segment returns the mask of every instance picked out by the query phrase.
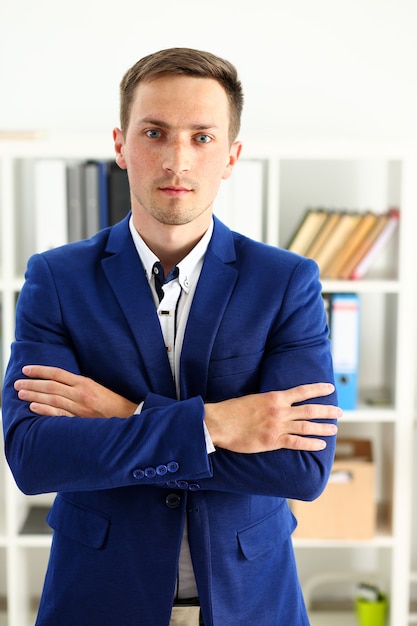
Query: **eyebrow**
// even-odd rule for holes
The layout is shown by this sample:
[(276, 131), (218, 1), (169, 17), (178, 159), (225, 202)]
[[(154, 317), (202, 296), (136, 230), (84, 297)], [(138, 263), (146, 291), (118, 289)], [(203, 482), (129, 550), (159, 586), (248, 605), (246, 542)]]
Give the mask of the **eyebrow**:
[[(168, 129), (172, 128), (172, 125), (162, 120), (155, 119), (150, 117), (146, 117), (138, 121), (138, 124), (148, 124), (159, 127), (163, 128)], [(201, 131), (211, 129), (218, 129), (217, 125), (213, 124), (195, 124), (188, 127), (193, 130)]]

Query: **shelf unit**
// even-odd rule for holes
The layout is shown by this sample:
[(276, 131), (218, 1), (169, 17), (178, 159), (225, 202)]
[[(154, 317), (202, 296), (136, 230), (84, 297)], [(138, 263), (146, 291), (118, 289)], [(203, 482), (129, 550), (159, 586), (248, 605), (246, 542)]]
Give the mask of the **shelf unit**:
[[(269, 244), (284, 246), (307, 206), (318, 206), (383, 211), (392, 203), (401, 207), (401, 216), (398, 237), (365, 279), (358, 281), (323, 281), (323, 291), (328, 293), (347, 292), (359, 293), (361, 298), (361, 350), (360, 379), (362, 391), (369, 387), (388, 387), (393, 401), (386, 407), (370, 407), (361, 401), (356, 411), (346, 412), (341, 421), (340, 435), (371, 438), (374, 446), (377, 475), (376, 498), (381, 515), (376, 536), (368, 541), (294, 540), (302, 585), (308, 587), (310, 580), (324, 571), (355, 572), (359, 577), (371, 573), (389, 596), (390, 626), (409, 624), (409, 598), (411, 534), (412, 462), (416, 371), (416, 345), (417, 282), (414, 277), (417, 264), (417, 146), (346, 142), (330, 143), (286, 143), (250, 139), (244, 142), (243, 159), (261, 160), (264, 174), (262, 224), (263, 239)], [(15, 163), (22, 159), (51, 158), (79, 159), (112, 158), (113, 149), (110, 136), (56, 137), (33, 141), (0, 141), (0, 295), (2, 339), (1, 374), (9, 356), (9, 345), (13, 337), (15, 300), (23, 281), (17, 260), (19, 212)], [(21, 535), (19, 530), (30, 503), (51, 504), (53, 495), (27, 497), (19, 493), (3, 460), (0, 467), (0, 597), (7, 597), (7, 617), (0, 617), (9, 626), (29, 626), (33, 621), (32, 599), (40, 594), (51, 538), (44, 535)], [(351, 612), (311, 612), (311, 624), (317, 626), (337, 623), (353, 626), (356, 617)], [(231, 228), (246, 230), (237, 212)]]

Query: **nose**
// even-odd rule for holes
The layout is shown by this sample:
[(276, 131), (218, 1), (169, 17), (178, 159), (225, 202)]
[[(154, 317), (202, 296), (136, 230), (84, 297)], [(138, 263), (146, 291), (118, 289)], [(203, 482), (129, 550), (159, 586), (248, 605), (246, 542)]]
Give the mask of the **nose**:
[(184, 141), (177, 140), (170, 143), (166, 146), (163, 162), (163, 167), (165, 171), (178, 175), (185, 172), (189, 171), (191, 167), (191, 151)]

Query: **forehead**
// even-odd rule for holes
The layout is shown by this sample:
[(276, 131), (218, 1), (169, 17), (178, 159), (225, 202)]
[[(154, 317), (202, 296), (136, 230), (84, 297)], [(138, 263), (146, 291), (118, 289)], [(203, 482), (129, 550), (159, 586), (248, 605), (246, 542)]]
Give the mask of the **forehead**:
[(150, 116), (162, 119), (173, 117), (180, 119), (190, 118), (195, 123), (204, 123), (211, 120), (216, 124), (228, 124), (229, 118), (229, 102), (226, 92), (221, 84), (214, 79), (186, 76), (168, 75), (149, 81), (143, 81), (138, 84), (132, 103), (131, 118), (146, 117)]

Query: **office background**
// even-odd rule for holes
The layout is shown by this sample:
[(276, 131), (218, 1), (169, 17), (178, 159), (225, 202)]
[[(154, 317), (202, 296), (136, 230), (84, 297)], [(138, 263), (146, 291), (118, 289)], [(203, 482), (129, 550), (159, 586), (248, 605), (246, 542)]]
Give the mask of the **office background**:
[[(0, 130), (39, 130), (51, 133), (111, 134), (112, 127), (118, 124), (118, 84), (124, 71), (140, 57), (161, 48), (176, 46), (187, 46), (210, 50), (236, 63), (243, 83), (246, 98), (241, 138), (263, 137), (276, 141), (321, 140), (396, 141), (417, 141), (417, 2), (412, 0), (263, 0), (244, 2), (240, 0), (152, 0), (121, 0), (117, 3), (106, 0), (72, 0), (71, 4), (47, 0), (15, 0), (11, 3), (0, 0)], [(413, 541), (412, 563), (417, 570), (417, 541)]]

